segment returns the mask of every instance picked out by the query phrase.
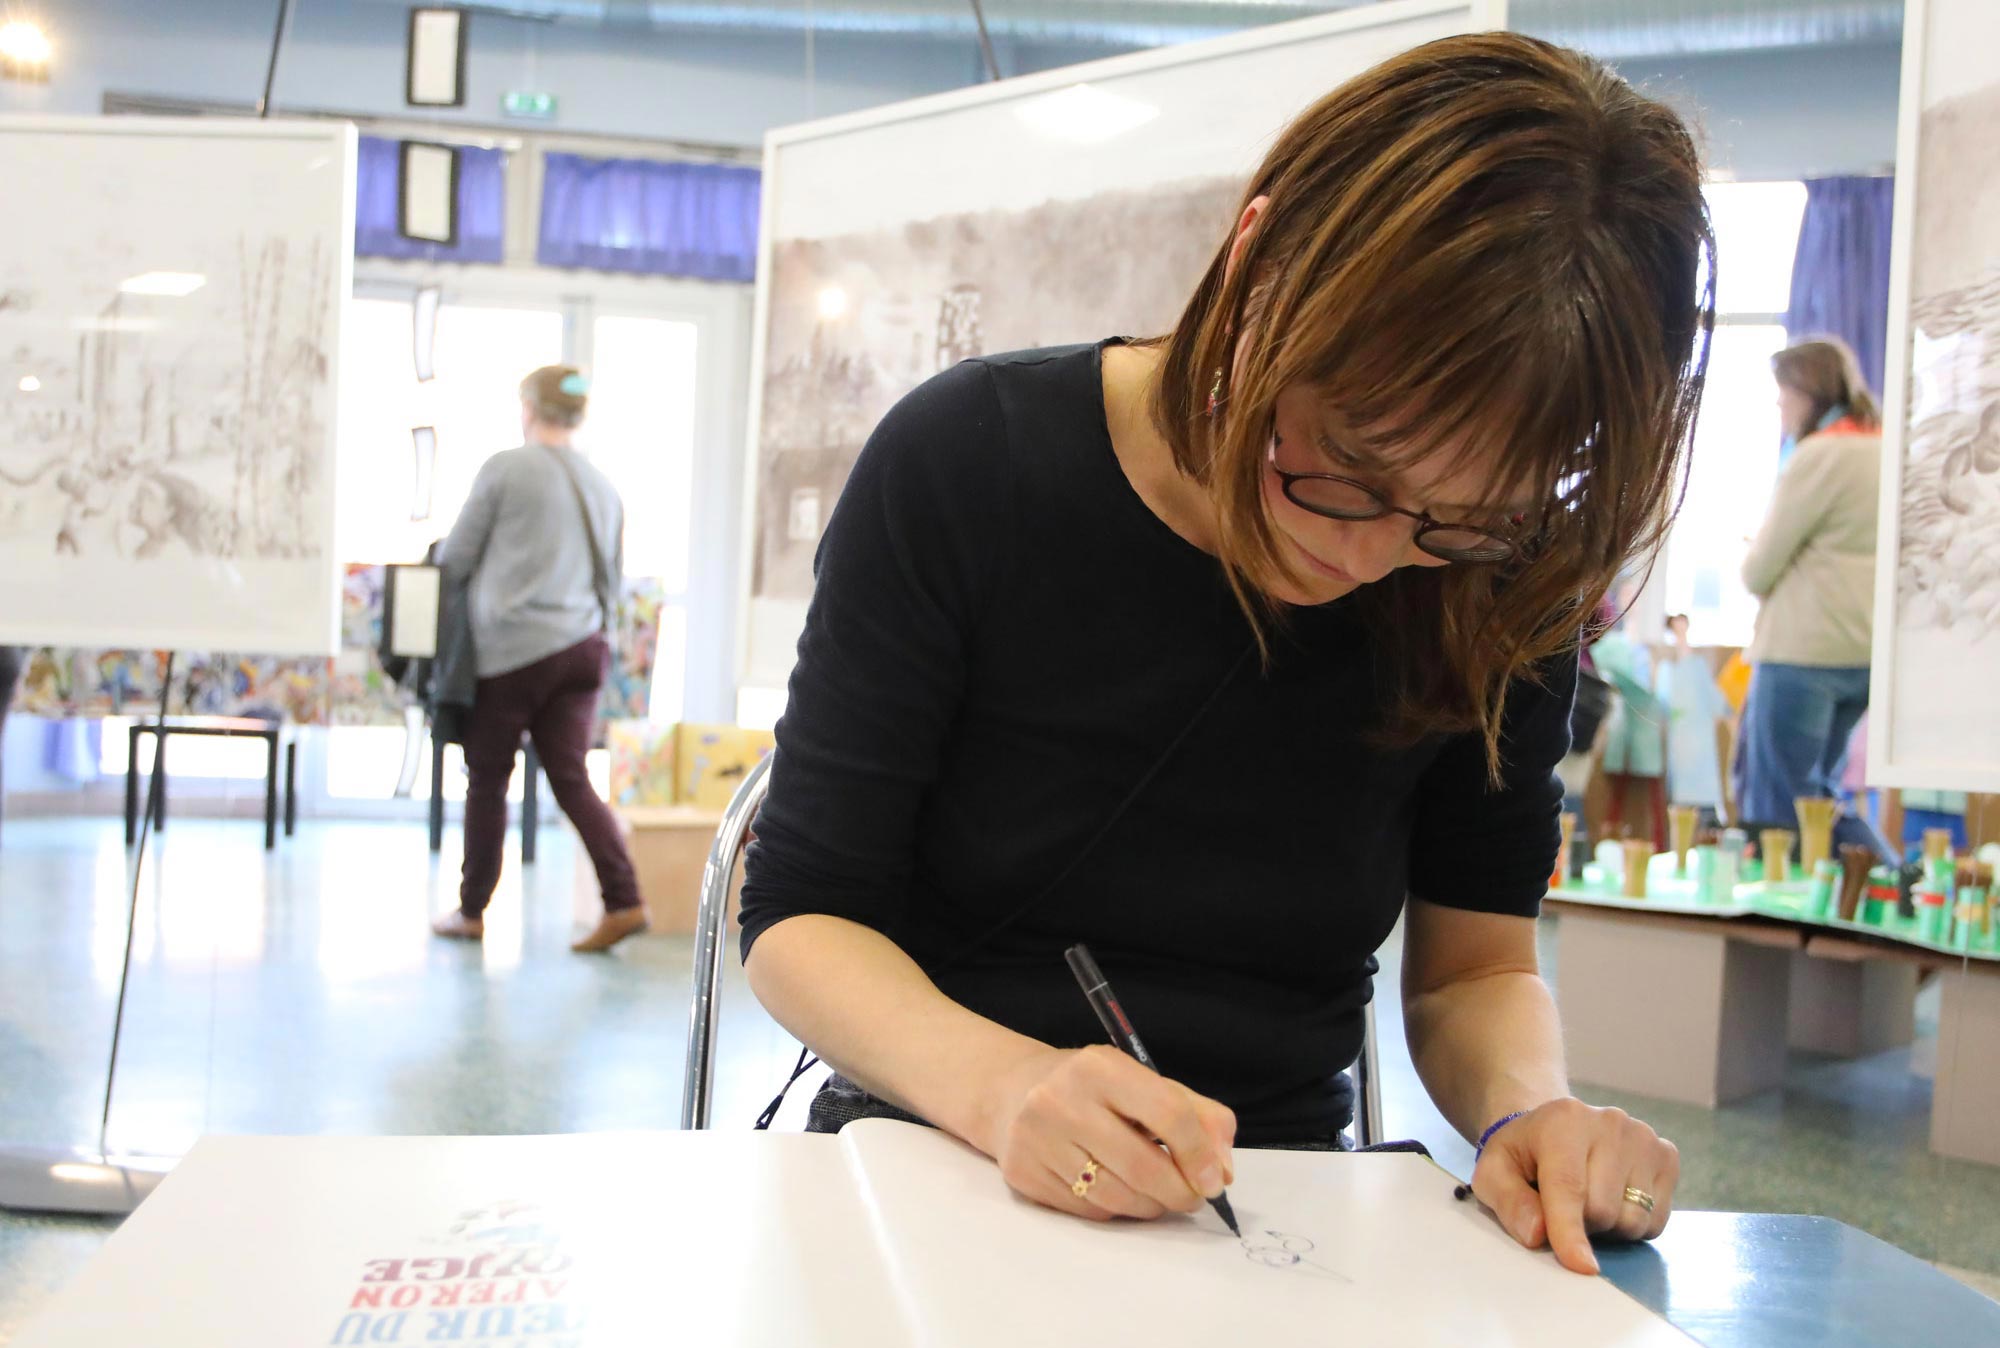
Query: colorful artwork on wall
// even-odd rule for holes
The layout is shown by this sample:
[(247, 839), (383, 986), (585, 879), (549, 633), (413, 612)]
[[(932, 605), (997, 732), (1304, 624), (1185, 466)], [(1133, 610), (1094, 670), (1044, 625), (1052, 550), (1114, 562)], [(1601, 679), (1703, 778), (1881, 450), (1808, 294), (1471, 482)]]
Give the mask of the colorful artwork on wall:
[(648, 714), (653, 677), (658, 651), (661, 615), (664, 599), (664, 582), (657, 578), (626, 578), (618, 610), (613, 659), (600, 700), (599, 714), (602, 721), (645, 718)]
[(676, 726), (639, 720), (612, 720), (607, 727), (607, 741), (610, 754), (610, 803), (619, 806), (665, 806), (674, 802), (676, 759)]
[[(377, 653), (383, 610), (384, 570), (377, 564), (349, 564), (343, 575), (341, 653), (332, 660), (229, 653), (185, 655), (176, 660), (171, 715), (274, 717), (297, 725), (400, 726), (410, 697), (386, 675)], [(160, 652), (42, 647), (30, 651), (14, 708), (21, 713), (53, 719), (136, 716), (157, 710), (165, 655)], [(618, 614), (615, 654), (599, 704), (602, 721), (641, 719), (647, 715), (658, 644), (665, 585), (659, 578), (627, 578)]]

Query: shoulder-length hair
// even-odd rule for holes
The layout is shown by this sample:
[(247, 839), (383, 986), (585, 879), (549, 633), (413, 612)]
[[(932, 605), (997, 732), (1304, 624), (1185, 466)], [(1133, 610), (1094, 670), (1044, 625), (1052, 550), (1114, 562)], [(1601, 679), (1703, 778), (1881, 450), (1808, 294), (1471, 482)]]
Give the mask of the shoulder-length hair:
[(1775, 380), (1812, 400), (1806, 434), (1836, 408), (1844, 408), (1863, 428), (1880, 429), (1881, 413), (1851, 348), (1838, 337), (1823, 334), (1788, 347), (1772, 356), (1772, 367)]
[(1714, 306), (1714, 248), (1695, 143), (1679, 117), (1589, 57), (1517, 34), (1485, 33), (1434, 41), (1384, 62), (1331, 92), (1282, 132), (1242, 199), (1270, 198), (1235, 267), (1225, 239), (1163, 348), (1152, 413), (1181, 470), (1207, 485), (1218, 509), (1218, 555), (1265, 649), (1283, 610), (1269, 595), (1288, 571), (1263, 503), (1264, 455), (1280, 390), (1305, 385), (1401, 465), (1434, 456), (1486, 464), (1491, 500), (1532, 499), (1521, 560), (1504, 567), (1402, 568), (1364, 590), (1394, 691), (1381, 731), (1391, 744), (1478, 730), (1497, 780), (1503, 703), (1508, 684), (1568, 647), (1629, 559), (1655, 550), (1677, 506), (1705, 373)]

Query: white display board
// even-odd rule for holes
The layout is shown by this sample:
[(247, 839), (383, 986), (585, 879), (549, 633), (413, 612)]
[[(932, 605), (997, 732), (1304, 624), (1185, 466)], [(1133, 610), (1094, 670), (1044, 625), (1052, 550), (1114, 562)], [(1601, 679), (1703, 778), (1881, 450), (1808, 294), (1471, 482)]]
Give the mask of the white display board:
[(0, 219), (0, 574), (7, 577), (0, 643), (329, 655), (338, 650), (339, 578), (333, 550), (335, 393), (341, 314), (350, 288), (356, 132), (337, 123), (110, 117), (0, 120), (0, 180), (10, 185)]
[(1392, 0), (1326, 16), (1059, 70), (771, 132), (766, 146), (745, 534), (751, 548), (740, 668), (745, 685), (776, 688), (787, 680), (812, 588), (812, 560), (823, 526), (869, 431), (896, 400), (930, 375), (971, 355), (1167, 331), (1230, 225), (1243, 186), (1282, 127), (1341, 82), (1396, 53), (1437, 38), (1504, 25), (1499, 0)]
[(1874, 785), (2000, 791), (2000, 67), (2000, 7), (1987, 0), (1907, 0), (1893, 251), (1868, 777)]

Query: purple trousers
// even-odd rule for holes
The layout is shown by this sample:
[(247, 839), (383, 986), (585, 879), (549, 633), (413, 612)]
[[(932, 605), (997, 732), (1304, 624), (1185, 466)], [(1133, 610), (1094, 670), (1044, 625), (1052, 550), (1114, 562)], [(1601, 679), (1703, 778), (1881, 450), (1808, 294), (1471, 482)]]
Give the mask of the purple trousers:
[(588, 782), (585, 763), (594, 727), (596, 706), (610, 655), (603, 636), (594, 635), (573, 646), (517, 670), (478, 681), (475, 704), (467, 725), (464, 752), (469, 777), (464, 812), (464, 851), (460, 908), (465, 917), (479, 918), (490, 901), (501, 871), (507, 820), (506, 793), (524, 732), (530, 735), (557, 802), (575, 826), (594, 866), (607, 910), (630, 909), (640, 903), (635, 874), (614, 815)]

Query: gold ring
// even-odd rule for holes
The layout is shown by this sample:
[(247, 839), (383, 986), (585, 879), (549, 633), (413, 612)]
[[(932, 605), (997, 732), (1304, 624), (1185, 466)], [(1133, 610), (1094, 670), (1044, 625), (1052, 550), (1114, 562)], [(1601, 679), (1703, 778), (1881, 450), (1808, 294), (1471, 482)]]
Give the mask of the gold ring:
[(1656, 1206), (1656, 1200), (1653, 1195), (1635, 1187), (1628, 1186), (1624, 1188), (1623, 1197), (1624, 1201), (1640, 1206), (1643, 1210), (1649, 1214), (1653, 1212)]
[(1074, 1195), (1079, 1198), (1085, 1198), (1098, 1177), (1099, 1165), (1097, 1161), (1086, 1154), (1086, 1162), (1079, 1176), (1070, 1186)]

